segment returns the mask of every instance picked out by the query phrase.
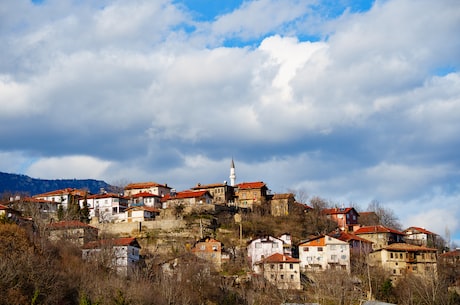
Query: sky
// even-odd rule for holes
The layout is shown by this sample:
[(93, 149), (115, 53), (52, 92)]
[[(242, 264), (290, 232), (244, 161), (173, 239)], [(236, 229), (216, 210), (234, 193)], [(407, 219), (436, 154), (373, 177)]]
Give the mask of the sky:
[(228, 181), (232, 157), (235, 163), (237, 182), (264, 181), (273, 194), (292, 190), (325, 199), (334, 205), (359, 207), (364, 211), (372, 200), (395, 212), (404, 228), (419, 225), (460, 246), (460, 6), (456, 0), (321, 1), (311, 0), (259, 0), (255, 1), (169, 0), (96, 1), (86, 0), (3, 0), (0, 7), (0, 171), (45, 179), (100, 179), (112, 184), (153, 181), (184, 190), (196, 185)]

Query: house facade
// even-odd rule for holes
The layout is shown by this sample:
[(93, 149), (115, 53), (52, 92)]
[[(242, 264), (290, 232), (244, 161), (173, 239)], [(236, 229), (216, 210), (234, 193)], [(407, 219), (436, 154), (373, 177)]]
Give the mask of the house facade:
[(281, 239), (271, 236), (263, 236), (265, 237), (260, 237), (252, 240), (248, 243), (247, 250), (248, 259), (253, 269), (255, 264), (263, 259), (268, 257), (275, 253), (284, 254), (284, 243)]
[(301, 289), (300, 272), (300, 261), (287, 255), (282, 254), (278, 253), (274, 253), (268, 257), (256, 262), (255, 267), (256, 273), (262, 274), (266, 280), (274, 285), (279, 289), (292, 289), (299, 290)]
[(105, 193), (101, 194), (90, 195), (79, 199), (80, 208), (83, 208), (86, 202), (90, 213), (90, 218), (96, 218), (100, 222), (110, 222), (120, 218), (120, 215), (124, 213), (128, 206), (128, 200), (124, 197), (120, 195), (112, 193)]
[(135, 206), (127, 208), (123, 215), (123, 216), (118, 219), (118, 222), (122, 221), (129, 222), (138, 222), (151, 221), (155, 220), (156, 217), (160, 215), (160, 210), (156, 208), (152, 207), (144, 206)]
[(184, 210), (184, 213), (189, 213), (195, 210), (213, 210), (214, 206), (212, 203), (212, 197), (210, 193), (206, 190), (202, 190), (198, 191), (189, 190), (180, 192), (167, 194), (162, 199), (163, 208), (173, 208), (176, 206), (183, 206)]
[(350, 248), (350, 254), (355, 256), (368, 255), (372, 250), (372, 241), (366, 239), (358, 236), (352, 233), (348, 233), (343, 231), (340, 231), (329, 235), (335, 238), (348, 243)]
[(373, 250), (377, 250), (389, 245), (393, 243), (403, 243), (405, 235), (403, 232), (386, 227), (382, 225), (376, 225), (374, 226), (365, 226), (358, 229), (353, 233), (360, 237), (364, 238), (373, 242), (372, 246)]
[(369, 254), (370, 265), (380, 265), (391, 273), (393, 277), (399, 277), (410, 273), (413, 274), (433, 276), (436, 272), (437, 260), (437, 249), (403, 243), (394, 243), (378, 249)]
[(124, 196), (129, 198), (131, 196), (140, 193), (145, 193), (143, 192), (154, 194), (159, 196), (162, 197), (170, 193), (171, 188), (166, 184), (161, 184), (154, 182), (141, 182), (139, 183), (131, 183), (124, 187)]
[(267, 202), (268, 188), (265, 183), (260, 181), (261, 182), (244, 182), (236, 185), (235, 194), (236, 200), (235, 204), (240, 208), (252, 210), (255, 206), (261, 206), (262, 204)]
[(421, 246), (434, 247), (435, 247), (437, 243), (437, 239), (438, 235), (423, 228), (419, 227), (413, 227), (415, 226), (407, 228), (402, 232), (405, 233), (405, 242), (408, 243)]
[(293, 194), (291, 193), (288, 193), (284, 194), (275, 194), (271, 197), (270, 202), (270, 207), (271, 215), (276, 217), (289, 215), (289, 213), (291, 209), (295, 202), (295, 198)]
[(154, 194), (147, 192), (141, 192), (130, 196), (128, 200), (128, 204), (130, 207), (139, 206), (153, 207), (156, 208), (161, 209), (162, 207), (161, 199), (162, 197), (156, 194)]
[(305, 271), (322, 271), (328, 269), (350, 271), (350, 248), (348, 243), (333, 237), (326, 235), (321, 235), (298, 245), (299, 250), (300, 268)]
[(209, 262), (214, 266), (215, 270), (221, 270), (222, 264), (222, 243), (216, 239), (210, 238), (206, 238), (196, 242), (191, 250), (194, 255)]
[(34, 195), (33, 198), (38, 199), (54, 202), (56, 202), (58, 206), (61, 205), (65, 211), (68, 207), (69, 203), (79, 203), (79, 199), (84, 198), (89, 193), (85, 190), (82, 190), (70, 188), (64, 188), (66, 189), (57, 190), (45, 193)]
[(224, 183), (220, 183), (203, 185), (199, 183), (194, 187), (190, 190), (199, 191), (207, 191), (211, 194), (212, 198), (212, 203), (216, 205), (226, 205), (233, 202), (234, 198), (234, 188), (225, 182)]
[(359, 215), (357, 211), (353, 208), (348, 207), (348, 208), (342, 207), (344, 208), (336, 208), (324, 209), (323, 212), (326, 216), (328, 218), (336, 222), (339, 229), (343, 231), (352, 232), (359, 227), (359, 223), (358, 219)]
[(69, 241), (78, 246), (82, 246), (88, 242), (96, 240), (98, 237), (98, 229), (94, 227), (79, 221), (62, 221), (58, 222), (53, 222), (47, 225), (46, 229), (47, 229), (49, 235), (49, 239), (56, 242), (62, 240)]
[(84, 244), (82, 248), (82, 258), (87, 261), (97, 262), (105, 264), (121, 275), (129, 277), (136, 271), (140, 261), (140, 251), (141, 247), (136, 238), (128, 237), (130, 238), (117, 238), (94, 241)]

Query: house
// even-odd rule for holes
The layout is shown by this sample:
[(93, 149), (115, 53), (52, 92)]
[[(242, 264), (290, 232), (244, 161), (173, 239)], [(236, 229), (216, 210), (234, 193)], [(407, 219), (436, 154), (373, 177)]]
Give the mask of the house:
[(325, 209), (322, 211), (326, 216), (327, 218), (332, 220), (336, 222), (339, 229), (343, 231), (352, 232), (359, 227), (358, 219), (359, 215), (355, 209), (351, 207), (347, 208), (343, 207), (341, 208), (333, 208)]
[(434, 276), (432, 275), (436, 273), (437, 257), (437, 249), (403, 243), (393, 243), (374, 250), (369, 256), (370, 265), (379, 265), (389, 271), (390, 271), (394, 278), (410, 273), (413, 274)]
[(283, 216), (287, 216), (292, 208), (295, 202), (295, 198), (293, 194), (291, 193), (288, 193), (284, 194), (275, 194), (271, 197), (270, 202), (270, 207), (271, 215), (276, 217)]
[(255, 264), (265, 258), (270, 256), (275, 253), (284, 254), (284, 243), (281, 239), (271, 236), (264, 236), (251, 240), (248, 244), (247, 248), (247, 252), (248, 258), (252, 268), (254, 268)]
[(404, 242), (405, 233), (386, 227), (382, 225), (376, 225), (374, 226), (365, 226), (358, 229), (354, 232), (354, 234), (373, 242), (372, 246), (373, 250), (376, 250), (391, 244), (394, 243), (400, 243)]
[(152, 207), (144, 206), (134, 206), (126, 209), (124, 213), (124, 216), (119, 218), (119, 221), (134, 222), (139, 222), (150, 221), (155, 220), (156, 217), (160, 215), (160, 210), (156, 208)]
[(18, 196), (14, 197), (10, 197), (9, 206), (13, 208), (17, 211), (23, 212), (23, 215), (38, 217), (42, 219), (52, 219), (57, 217), (58, 206), (57, 202), (37, 198), (29, 197), (23, 197)]
[(136, 238), (129, 237), (125, 238), (118, 238), (98, 240), (89, 242), (83, 245), (82, 250), (82, 258), (87, 261), (102, 265), (112, 269), (121, 275), (129, 277), (134, 273), (139, 266), (140, 260), (140, 251), (141, 247)]
[(346, 271), (350, 272), (350, 248), (349, 243), (327, 235), (320, 235), (298, 245), (299, 251), (300, 266), (302, 270), (320, 271), (328, 269), (346, 270)]
[(21, 217), (21, 212), (14, 209), (4, 205), (0, 204), (0, 218), (7, 219), (11, 219), (13, 220), (17, 218)]
[(45, 193), (34, 195), (33, 198), (38, 199), (55, 202), (65, 210), (67, 209), (69, 204), (76, 203), (78, 204), (79, 200), (85, 197), (89, 193), (85, 190), (82, 190), (70, 188), (64, 188), (66, 189), (57, 190)]
[(363, 255), (368, 255), (372, 250), (372, 241), (366, 239), (358, 236), (352, 233), (348, 233), (343, 231), (339, 231), (329, 234), (329, 235), (342, 241), (344, 241), (348, 243), (350, 247), (350, 254), (358, 256)]
[(252, 210), (255, 206), (261, 206), (262, 204), (267, 202), (268, 188), (264, 182), (258, 181), (260, 182), (244, 182), (236, 185), (235, 193), (236, 201), (235, 203), (238, 208), (248, 209)]
[(192, 249), (191, 248), (192, 253), (201, 258), (209, 262), (214, 266), (215, 270), (221, 270), (222, 264), (222, 243), (216, 239), (210, 238), (205, 238), (196, 242)]
[(97, 218), (98, 222), (104, 223), (114, 221), (118, 219), (125, 211), (128, 206), (128, 202), (126, 198), (120, 195), (113, 193), (100, 193), (102, 194), (88, 195), (79, 199), (80, 208), (83, 208), (85, 204), (88, 206), (90, 219)]
[(130, 207), (137, 206), (142, 206), (153, 207), (159, 209), (163, 208), (162, 207), (161, 196), (147, 192), (140, 192), (129, 197), (128, 204)]
[(154, 182), (141, 182), (139, 183), (131, 183), (124, 187), (124, 196), (129, 198), (131, 196), (140, 193), (145, 193), (145, 192), (157, 195), (161, 197), (162, 197), (170, 193), (171, 188), (165, 184), (161, 184)]
[(284, 233), (277, 237), (283, 241), (283, 253), (289, 256), (292, 256), (292, 243), (291, 234), (287, 233)]
[(211, 194), (212, 198), (212, 203), (216, 205), (226, 205), (233, 202), (234, 198), (234, 188), (225, 182), (223, 183), (219, 183), (203, 185), (199, 183), (194, 187), (190, 190), (199, 191), (207, 191)]
[(460, 248), (448, 252), (442, 253), (439, 257), (440, 270), (443, 270), (444, 274), (443, 274), (446, 280), (450, 290), (455, 291), (460, 295)]
[(300, 262), (298, 259), (290, 257), (290, 256), (278, 253), (275, 253), (255, 263), (255, 269), (256, 273), (262, 274), (266, 280), (274, 285), (279, 289), (292, 289), (299, 290), (301, 289), (300, 272)]
[(195, 191), (191, 190), (176, 192), (172, 192), (166, 195), (162, 198), (163, 208), (171, 208), (177, 206), (183, 206), (184, 210), (184, 213), (189, 213), (195, 210), (213, 210), (214, 206), (212, 203), (212, 196), (208, 191), (204, 190)]
[(46, 228), (48, 232), (50, 240), (55, 241), (59, 241), (64, 240), (69, 241), (73, 243), (78, 246), (81, 246), (88, 242), (96, 240), (98, 237), (98, 229), (94, 227), (79, 221), (74, 220), (68, 221), (53, 222), (47, 225)]
[(426, 228), (416, 227), (409, 227), (402, 232), (405, 233), (405, 242), (408, 243), (421, 246), (434, 247), (435, 247), (437, 243), (437, 239), (438, 235), (425, 229)]

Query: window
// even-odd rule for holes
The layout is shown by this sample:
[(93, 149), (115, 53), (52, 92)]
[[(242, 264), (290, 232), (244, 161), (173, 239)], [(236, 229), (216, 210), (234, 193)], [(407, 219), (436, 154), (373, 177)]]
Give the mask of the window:
[(390, 258), (393, 259), (393, 253), (391, 251), (390, 256)]
[(318, 251), (321, 252), (323, 251), (323, 247), (318, 247)]
[(331, 255), (331, 261), (336, 261), (337, 260), (337, 256), (335, 255)]
[(294, 280), (294, 275), (291, 274), (290, 276), (291, 280)]
[(274, 269), (275, 267), (274, 263), (273, 265), (272, 263), (270, 266), (271, 269)]
[(347, 256), (346, 255), (342, 255), (341, 258), (342, 260), (346, 260)]
[(293, 264), (290, 264), (289, 267), (290, 269), (294, 269)]
[(309, 250), (309, 247), (303, 247), (303, 251), (306, 252), (310, 251)]
[(280, 276), (281, 281), (282, 280), (284, 279), (284, 275), (282, 273)]
[(279, 264), (279, 269), (282, 270), (284, 266), (282, 265), (284, 264)]
[(272, 243), (272, 248), (278, 248), (278, 244), (276, 243)]

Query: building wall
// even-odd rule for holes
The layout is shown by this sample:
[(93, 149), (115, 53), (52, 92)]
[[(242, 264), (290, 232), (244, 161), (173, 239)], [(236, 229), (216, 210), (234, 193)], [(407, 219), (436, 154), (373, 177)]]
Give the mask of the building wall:
[(265, 278), (270, 282), (276, 285), (278, 289), (301, 289), (300, 274), (300, 268), (299, 263), (264, 263), (263, 266), (263, 273)]

